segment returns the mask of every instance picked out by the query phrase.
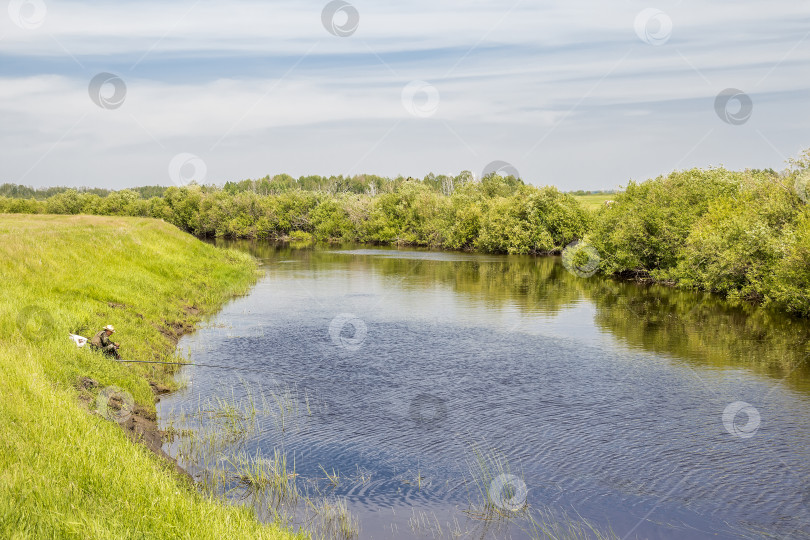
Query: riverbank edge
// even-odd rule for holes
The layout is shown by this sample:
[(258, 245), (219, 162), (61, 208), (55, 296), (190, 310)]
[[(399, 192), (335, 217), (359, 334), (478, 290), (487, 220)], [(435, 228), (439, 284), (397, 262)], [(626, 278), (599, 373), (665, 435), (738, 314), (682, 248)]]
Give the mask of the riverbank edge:
[[(149, 410), (135, 403), (125, 422), (117, 423), (124, 433), (132, 442), (143, 445), (148, 449), (161, 461), (167, 464), (181, 482), (193, 489), (193, 476), (172, 457), (163, 450), (163, 446), (166, 441), (166, 432), (160, 429), (156, 410)], [(254, 264), (253, 274), (247, 284), (248, 290), (241, 292), (228, 292), (218, 298), (217, 306), (205, 312), (193, 306), (187, 306), (182, 310), (184, 317), (170, 325), (160, 324), (154, 321), (145, 321), (160, 329), (161, 334), (168, 340), (168, 346), (151, 348), (155, 356), (165, 357), (172, 352), (176, 352), (178, 343), (183, 336), (197, 332), (199, 323), (206, 317), (215, 316), (227, 303), (247, 294), (255, 285), (261, 273), (257, 259), (251, 256)], [(166, 385), (166, 376), (174, 383), (177, 372), (169, 374), (163, 373), (164, 378), (153, 378), (146, 375), (141, 375), (153, 392), (153, 409), (161, 398), (183, 388), (172, 388)], [(98, 387), (98, 382), (88, 377), (81, 377), (76, 383), (79, 404), (91, 415), (98, 415), (93, 409), (92, 394), (80, 390), (92, 390)], [(199, 241), (203, 239), (189, 235)]]
[[(202, 516), (201, 526), (210, 518), (216, 520), (215, 531), (228, 522), (237, 530), (253, 529), (259, 536), (276, 538), (299, 537), (273, 524), (263, 523), (221, 501), (201, 499), (190, 475), (162, 450), (164, 433), (159, 429), (154, 405), (171, 390), (172, 384), (165, 384), (178, 370), (173, 366), (148, 367), (143, 364), (119, 364), (85, 348), (65, 344), (66, 331), (91, 336), (86, 317), (111, 322), (126, 333), (122, 340), (129, 352), (125, 357), (171, 360), (180, 337), (196, 330), (197, 323), (253, 288), (260, 274), (255, 257), (209, 246), (204, 249), (200, 240), (158, 220), (124, 217), (31, 216), (22, 219), (18, 216), (0, 215), (3, 220), (0, 236), (11, 235), (4, 249), (9, 275), (18, 275), (17, 288), (10, 287), (11, 306), (25, 305), (31, 298), (16, 298), (15, 293), (33, 297), (35, 302), (3, 322), (17, 325), (8, 348), (15, 348), (14, 356), (23, 354), (20, 349), (30, 348), (32, 361), (45, 361), (33, 371), (16, 371), (27, 379), (16, 388), (27, 388), (31, 383), (49, 394), (62, 392), (71, 401), (78, 417), (97, 418), (110, 427), (101, 431), (112, 434), (120, 428), (125, 436), (118, 442), (96, 431), (94, 438), (107, 448), (117, 445), (118, 452), (131, 443), (145, 449), (125, 453), (134, 456), (126, 461), (128, 465), (142, 456), (158, 466), (140, 477), (142, 485), (136, 489), (140, 494), (149, 491), (165, 496), (168, 485), (187, 492), (192, 498), (176, 494), (186, 501), (175, 506), (198, 505), (199, 511), (188, 514)], [(85, 521), (92, 524), (84, 533), (90, 538), (102, 531), (113, 535), (146, 534), (149, 529), (134, 528), (120, 529), (127, 520), (106, 524), (93, 509), (105, 508), (96, 504), (85, 505), (84, 501), (93, 498), (93, 492), (84, 492), (80, 499), (60, 498), (61, 502), (47, 510), (41, 502), (58, 492), (62, 481), (74, 490), (86, 478), (78, 476), (84, 471), (78, 468), (59, 470), (53, 480), (44, 470), (22, 490), (4, 491), (10, 478), (14, 479), (13, 469), (7, 470), (0, 491), (0, 502), (6, 505), (26, 493), (41, 494), (37, 508), (30, 509), (23, 505), (0, 521), (0, 529), (15, 535), (34, 530), (40, 534), (59, 535)], [(112, 251), (139, 262), (133, 267), (123, 260), (114, 268), (99, 260), (88, 249), (64, 250), (63, 237), (84, 245), (77, 237), (77, 232), (94, 238), (103, 233)], [(125, 411), (111, 404), (127, 421), (115, 422), (116, 414), (103, 414), (98, 400), (109, 389), (131, 396), (106, 376), (114, 371), (126, 378), (123, 388), (138, 387)], [(75, 277), (87, 271), (104, 274), (121, 272), (123, 267), (124, 280), (109, 279), (120, 287), (90, 289)], [(35, 338), (23, 324), (32, 308), (46, 317)], [(32, 442), (37, 438), (22, 439), (12, 431), (10, 440), (33, 441), (25, 447), (36, 449), (35, 454), (57, 464), (59, 458), (51, 459), (48, 448)], [(132, 289), (131, 305), (106, 301), (97, 303), (102, 297)], [(129, 476), (116, 469), (98, 469), (98, 477), (110, 475), (117, 479)], [(79, 520), (63, 521), (63, 505), (80, 515)], [(157, 265), (183, 269), (164, 271), (155, 282), (150, 281)], [(201, 270), (206, 278), (185, 281), (182, 277)], [(183, 257), (199, 257), (185, 268), (176, 264)], [(51, 485), (44, 494), (36, 482), (41, 477)], [(58, 434), (59, 441), (71, 440), (75, 433)], [(22, 426), (13, 416), (4, 428)], [(161, 249), (169, 249), (173, 257), (166, 259), (160, 257)], [(32, 462), (29, 457), (15, 461), (23, 468)], [(71, 299), (77, 294), (83, 296), (83, 304), (75, 305)], [(50, 519), (41, 520), (37, 518), (39, 510), (45, 510)], [(120, 315), (125, 314), (134, 326), (122, 323)], [(29, 404), (22, 405), (25, 410), (42, 410)], [(161, 527), (171, 529), (174, 522), (170, 519)], [(32, 260), (40, 270), (29, 273)], [(103, 413), (114, 400), (108, 396)], [(189, 283), (204, 285), (190, 291)], [(52, 368), (59, 365), (67, 366), (55, 373)], [(29, 424), (37, 434), (43, 432), (33, 424)], [(126, 486), (117, 481), (113, 490)], [(171, 293), (167, 295), (164, 288), (168, 282)], [(5, 459), (16, 460), (13, 452)], [(157, 237), (162, 245), (151, 244)], [(87, 305), (99, 306), (88, 312)], [(144, 517), (151, 512), (143, 506)], [(50, 271), (60, 276), (53, 280)], [(106, 317), (102, 311), (117, 315)], [(145, 332), (154, 337), (143, 339)], [(44, 369), (44, 379), (37, 374)], [(83, 433), (95, 432), (86, 428)]]
[[(166, 432), (160, 429), (156, 410), (148, 410), (136, 404), (126, 421), (117, 424), (132, 442), (143, 445), (153, 453), (157, 459), (167, 464), (180, 482), (190, 489), (195, 489), (193, 476), (172, 457), (163, 450), (163, 446), (166, 441)], [(220, 297), (217, 307), (205, 312), (193, 307), (188, 307), (182, 311), (186, 316), (171, 326), (161, 325), (161, 332), (169, 342), (169, 347), (154, 347), (153, 352), (164, 357), (168, 352), (175, 351), (181, 338), (198, 330), (198, 324), (206, 317), (214, 316), (218, 312), (229, 302), (247, 294), (255, 285), (261, 273), (258, 268), (258, 262), (253, 256), (254, 271), (251, 279), (248, 283), (248, 290), (244, 292), (226, 294)], [(164, 384), (165, 379), (154, 379), (144, 375), (143, 379), (148, 383), (153, 393), (153, 407), (157, 404), (163, 395), (168, 395), (183, 388), (170, 388)], [(89, 414), (97, 414), (91, 409), (92, 402), (80, 393), (79, 401)], [(174, 380), (177, 372), (168, 376)], [(203, 241), (199, 238), (189, 235), (200, 241)], [(149, 321), (155, 326), (155, 321)]]
[[(159, 426), (159, 420), (156, 412), (135, 404), (126, 421), (117, 423), (125, 435), (135, 444), (141, 444), (153, 453), (158, 460), (167, 464), (181, 483), (190, 489), (194, 489), (194, 477), (172, 457), (163, 450), (167, 435)], [(98, 414), (93, 408), (93, 400), (90, 394), (81, 392), (82, 389), (93, 389), (98, 386), (98, 382), (87, 377), (81, 377), (77, 383), (77, 388), (80, 392), (78, 398), (80, 406), (89, 414), (94, 415)], [(162, 380), (143, 376), (144, 380), (148, 383), (153, 392), (153, 406), (158, 404), (162, 396), (169, 395), (175, 391), (164, 385)], [(181, 337), (197, 330), (197, 325), (184, 326), (181, 333), (170, 338), (175, 349)], [(223, 305), (229, 301), (240, 295), (233, 295), (224, 299)], [(164, 351), (154, 350), (159, 353)]]

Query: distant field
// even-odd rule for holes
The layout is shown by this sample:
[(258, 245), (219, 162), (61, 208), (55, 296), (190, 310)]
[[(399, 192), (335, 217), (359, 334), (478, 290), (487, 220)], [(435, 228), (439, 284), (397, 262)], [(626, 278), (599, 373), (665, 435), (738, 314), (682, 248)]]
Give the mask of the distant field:
[(612, 200), (616, 197), (616, 194), (592, 194), (590, 195), (576, 195), (574, 196), (586, 209), (591, 210), (597, 209), (603, 205), (605, 201)]

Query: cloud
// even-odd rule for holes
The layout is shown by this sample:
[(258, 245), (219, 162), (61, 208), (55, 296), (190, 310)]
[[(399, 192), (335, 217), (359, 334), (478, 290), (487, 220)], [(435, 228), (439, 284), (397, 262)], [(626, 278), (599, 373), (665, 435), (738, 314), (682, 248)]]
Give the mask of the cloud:
[[(5, 18), (0, 23), (0, 112), (5, 120), (0, 127), (0, 182), (126, 185), (166, 182), (165, 166), (174, 154), (188, 151), (207, 158), (210, 179), (225, 180), (285, 171), (295, 174), (357, 172), (418, 175), (480, 168), (496, 158), (512, 162), (528, 180), (571, 188), (612, 186), (679, 167), (724, 163), (730, 166), (778, 166), (807, 142), (801, 120), (808, 112), (806, 92), (808, 8), (781, 0), (769, 4), (706, 2), (699, 9), (676, 2), (661, 7), (672, 20), (672, 36), (663, 46), (652, 46), (639, 39), (634, 28), (635, 17), (646, 5), (631, 0), (610, 5), (594, 1), (571, 3), (457, 2), (355, 3), (361, 18), (357, 32), (345, 39), (329, 34), (321, 23), (322, 2), (93, 2), (47, 2), (47, 16), (39, 28), (24, 30)], [(714, 96), (730, 86), (751, 94), (755, 106), (751, 121), (730, 131), (713, 112)], [(88, 98), (88, 82), (99, 72), (113, 72), (127, 84), (126, 100), (118, 110), (100, 109)], [(435, 114), (427, 118), (411, 117), (402, 102), (402, 89), (413, 80), (428, 81), (440, 96)]]

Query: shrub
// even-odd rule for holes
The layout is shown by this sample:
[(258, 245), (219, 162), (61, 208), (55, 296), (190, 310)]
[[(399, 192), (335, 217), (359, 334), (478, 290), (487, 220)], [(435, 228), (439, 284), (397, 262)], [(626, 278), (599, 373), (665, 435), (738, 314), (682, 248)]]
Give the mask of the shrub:
[(776, 263), (768, 281), (768, 301), (788, 311), (806, 317), (810, 316), (810, 210), (804, 209), (794, 230), (786, 233), (780, 257)]

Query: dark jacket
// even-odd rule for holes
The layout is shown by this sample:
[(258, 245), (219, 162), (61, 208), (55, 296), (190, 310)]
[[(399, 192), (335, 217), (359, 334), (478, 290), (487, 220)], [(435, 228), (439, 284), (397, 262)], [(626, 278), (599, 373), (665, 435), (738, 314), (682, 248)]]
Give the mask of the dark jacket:
[(90, 344), (94, 347), (100, 349), (105, 352), (111, 352), (115, 350), (115, 345), (110, 339), (105, 330), (101, 330), (91, 339)]

